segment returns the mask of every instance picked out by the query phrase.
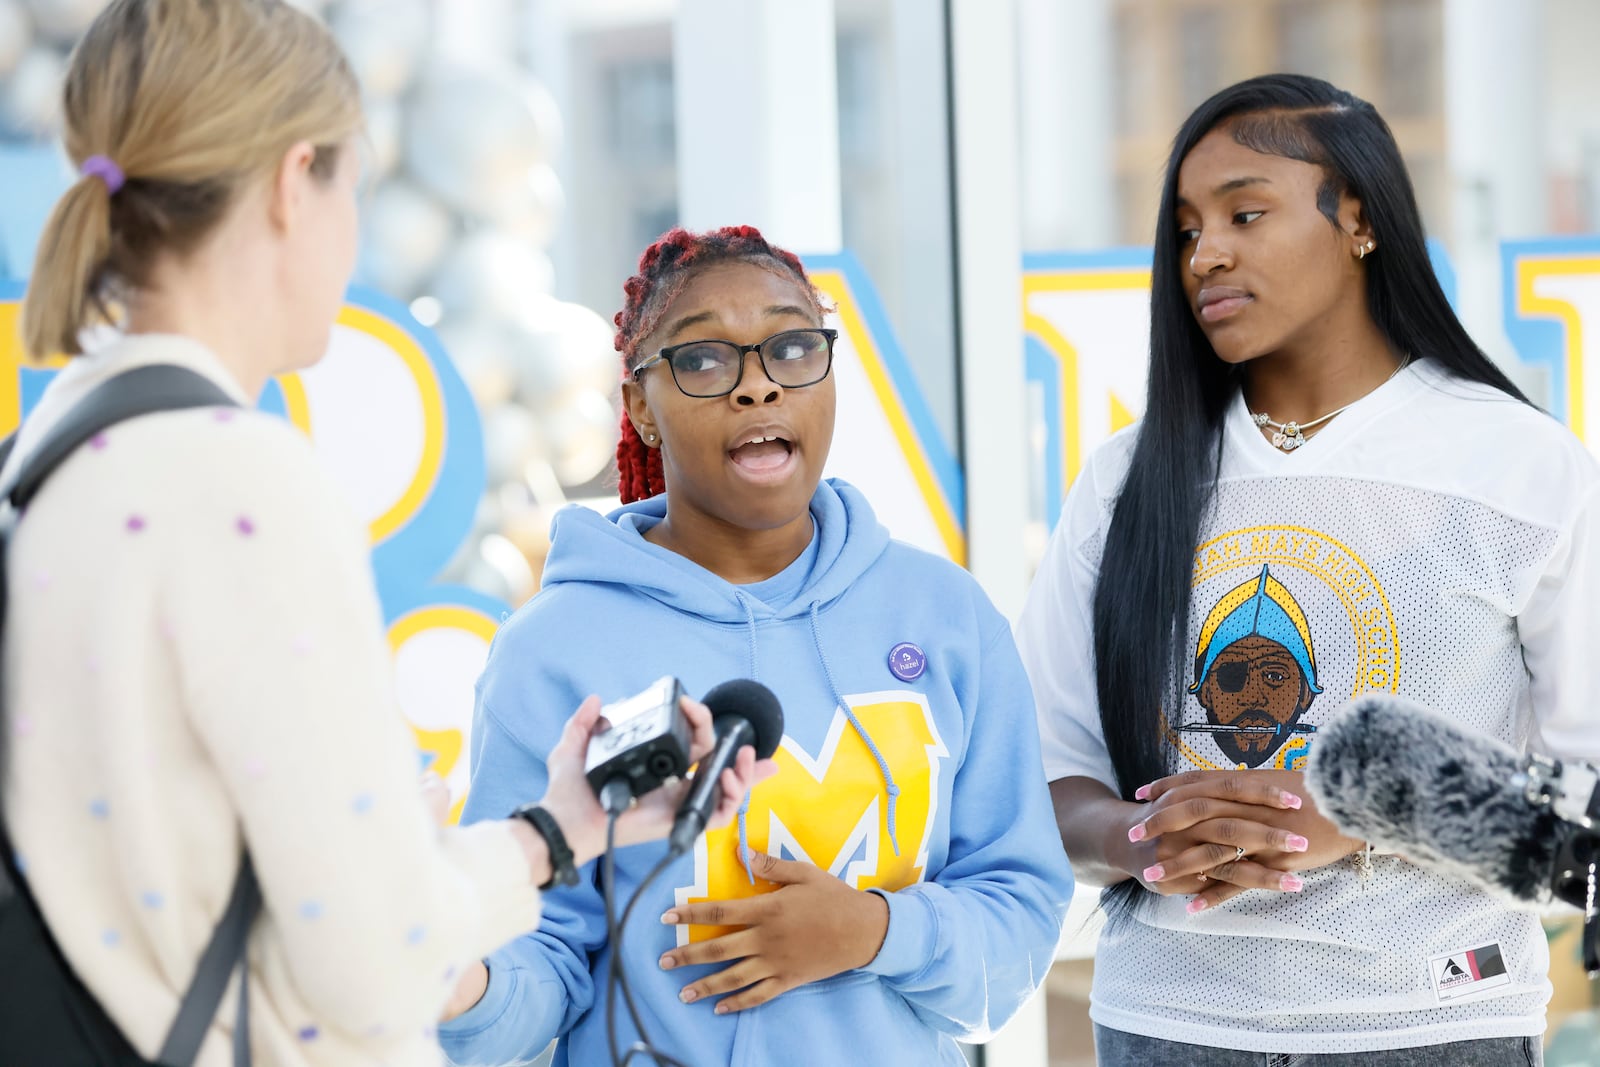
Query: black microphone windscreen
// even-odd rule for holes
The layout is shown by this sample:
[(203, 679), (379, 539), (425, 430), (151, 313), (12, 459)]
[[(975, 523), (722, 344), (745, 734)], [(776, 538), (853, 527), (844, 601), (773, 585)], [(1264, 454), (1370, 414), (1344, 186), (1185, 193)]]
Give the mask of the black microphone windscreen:
[(1524, 770), (1521, 759), (1509, 746), (1400, 697), (1368, 694), (1352, 701), (1319, 730), (1308, 761), (1305, 780), (1319, 809), (1345, 833), (1400, 853), (1420, 866), (1456, 875), (1530, 903), (1548, 900), (1559, 835), (1558, 817), (1528, 801), (1518, 775)]
[(727, 715), (743, 718), (750, 724), (754, 734), (753, 746), (759, 758), (771, 758), (783, 737), (783, 714), (780, 702), (774, 693), (764, 685), (751, 679), (733, 679), (717, 685), (704, 695), (703, 701), (715, 718)]

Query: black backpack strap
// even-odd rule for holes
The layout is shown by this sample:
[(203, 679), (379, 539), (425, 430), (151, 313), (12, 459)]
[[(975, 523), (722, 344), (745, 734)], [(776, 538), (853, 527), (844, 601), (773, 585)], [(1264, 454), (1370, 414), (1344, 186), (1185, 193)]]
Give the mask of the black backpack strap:
[[(126, 420), (157, 412), (205, 407), (236, 406), (236, 401), (222, 388), (196, 372), (170, 364), (153, 364), (126, 371), (96, 386), (53, 427), (13, 479), (0, 490), (0, 501), (12, 504), (14, 517), (22, 513), (55, 469), (95, 435)], [(220, 1005), (229, 977), (236, 966), (241, 968), (239, 1005), (234, 1035), (235, 1067), (248, 1067), (250, 1056), (248, 1041), (246, 945), (249, 931), (262, 903), (259, 888), (248, 854), (243, 857), (226, 909), (204, 951), (156, 1062), (167, 1067), (186, 1067), (193, 1063)], [(5, 850), (4, 866), (18, 894), (26, 898), (43, 927), (43, 917), (15, 862), (0, 813), (0, 849)], [(0, 443), (0, 465), (15, 445), (15, 435)], [(4, 618), (4, 582), (0, 580), (0, 619)], [(0, 536), (10, 534), (6, 524), (0, 524)]]
[(248, 933), (261, 904), (260, 891), (247, 853), (242, 861), (228, 904), (197, 964), (192, 980), (157, 1058), (159, 1064), (183, 1067), (193, 1064), (217, 1011), (230, 976), (236, 967), (240, 970), (239, 999), (233, 1037), (235, 1067), (248, 1067), (250, 1060), (248, 1037), (248, 964), (246, 953)]
[(0, 497), (11, 501), (18, 512), (22, 512), (52, 472), (90, 438), (113, 425), (135, 417), (162, 411), (214, 406), (236, 406), (236, 402), (221, 387), (196, 372), (168, 364), (153, 364), (126, 371), (97, 386), (53, 427)]

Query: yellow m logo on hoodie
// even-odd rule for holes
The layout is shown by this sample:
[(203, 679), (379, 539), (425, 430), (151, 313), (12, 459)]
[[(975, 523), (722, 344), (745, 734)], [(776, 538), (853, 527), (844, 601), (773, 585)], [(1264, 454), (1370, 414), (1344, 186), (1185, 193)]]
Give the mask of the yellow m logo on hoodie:
[[(812, 863), (859, 889), (897, 890), (921, 880), (937, 811), (941, 765), (948, 755), (924, 696), (910, 691), (888, 691), (845, 697), (862, 729), (854, 729), (843, 709), (835, 708), (829, 729), (815, 757), (786, 735), (774, 757), (780, 772), (753, 790), (744, 822), (749, 848)], [(696, 884), (676, 891), (679, 904), (748, 897), (776, 890), (777, 885), (756, 877), (753, 885), (739, 854), (738, 822), (704, 835), (695, 847)], [(736, 929), (731, 927), (679, 927), (678, 942), (705, 940)], [(882, 759), (875, 758), (868, 737)], [(890, 782), (898, 791), (891, 800)]]

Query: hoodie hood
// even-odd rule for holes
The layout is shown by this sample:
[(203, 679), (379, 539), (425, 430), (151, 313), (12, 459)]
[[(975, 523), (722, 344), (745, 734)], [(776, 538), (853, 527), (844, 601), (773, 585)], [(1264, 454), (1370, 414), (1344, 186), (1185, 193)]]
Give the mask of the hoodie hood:
[(792, 619), (829, 606), (884, 553), (890, 537), (858, 489), (833, 478), (820, 483), (808, 507), (818, 530), (817, 558), (805, 585), (789, 604), (774, 610), (687, 558), (646, 541), (640, 532), (665, 518), (667, 496), (661, 495), (620, 508), (605, 516), (575, 505), (558, 511), (552, 526), (552, 544), (541, 582), (546, 589), (567, 581), (621, 585), (679, 611), (720, 623), (748, 623), (753, 618)]

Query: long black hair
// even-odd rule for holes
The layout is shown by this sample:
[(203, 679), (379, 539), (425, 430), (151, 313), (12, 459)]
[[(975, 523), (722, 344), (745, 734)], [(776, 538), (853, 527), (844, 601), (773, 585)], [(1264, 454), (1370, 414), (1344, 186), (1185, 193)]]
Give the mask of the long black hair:
[[(1238, 386), (1237, 372), (1219, 359), (1193, 316), (1182, 283), (1176, 208), (1179, 167), (1202, 138), (1226, 122), (1235, 141), (1255, 151), (1315, 164), (1325, 172), (1317, 206), (1336, 227), (1341, 194), (1360, 199), (1379, 249), (1365, 260), (1367, 307), (1393, 350), (1435, 361), (1455, 376), (1492, 386), (1518, 399), (1526, 399), (1473, 341), (1456, 317), (1431, 267), (1413, 189), (1392, 133), (1372, 105), (1319, 79), (1277, 73), (1244, 81), (1214, 94), (1190, 115), (1175, 139), (1168, 161), (1157, 220), (1152, 277), (1149, 372), (1145, 413), (1108, 530), (1092, 607), (1097, 687), (1103, 732), (1123, 799), (1131, 800), (1135, 789), (1169, 773), (1163, 745), (1164, 713), (1175, 711), (1183, 694), (1177, 666), (1185, 662), (1194, 554), (1200, 529), (1213, 495), (1221, 457), (1223, 416)], [(1128, 910), (1145, 891), (1131, 878), (1107, 890), (1102, 902), (1114, 918)]]

